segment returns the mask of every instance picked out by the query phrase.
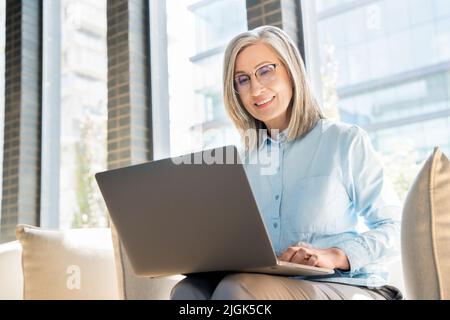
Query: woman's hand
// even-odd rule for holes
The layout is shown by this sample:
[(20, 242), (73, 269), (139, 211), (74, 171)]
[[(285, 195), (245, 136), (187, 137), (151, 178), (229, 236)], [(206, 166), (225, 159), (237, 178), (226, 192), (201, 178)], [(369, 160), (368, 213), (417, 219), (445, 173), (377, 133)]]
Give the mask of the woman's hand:
[(338, 248), (317, 249), (306, 245), (295, 245), (287, 248), (278, 258), (282, 261), (291, 262), (306, 265), (327, 268), (334, 269), (349, 270), (350, 268), (349, 262), (345, 252)]

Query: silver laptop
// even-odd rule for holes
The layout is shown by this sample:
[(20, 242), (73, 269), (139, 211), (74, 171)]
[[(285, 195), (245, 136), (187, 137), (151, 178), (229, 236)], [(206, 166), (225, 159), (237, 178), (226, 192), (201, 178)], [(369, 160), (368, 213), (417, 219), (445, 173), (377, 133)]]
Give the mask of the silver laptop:
[(111, 219), (116, 228), (136, 275), (150, 277), (217, 271), (253, 272), (286, 275), (326, 275), (335, 273), (332, 269), (314, 267), (278, 261), (274, 251), (248, 181), (237, 150), (234, 146), (227, 146), (174, 158), (170, 158), (103, 172), (96, 174), (96, 179), (108, 208)]

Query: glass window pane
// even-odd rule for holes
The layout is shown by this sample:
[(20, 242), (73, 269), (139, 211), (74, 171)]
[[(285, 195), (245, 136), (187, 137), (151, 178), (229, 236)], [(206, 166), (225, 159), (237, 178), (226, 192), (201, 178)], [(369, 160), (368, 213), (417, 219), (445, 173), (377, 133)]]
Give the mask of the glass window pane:
[[(409, 70), (414, 69), (418, 64), (413, 65), (412, 56), (416, 52), (412, 50), (411, 41), (410, 31), (406, 30), (401, 32), (390, 35), (386, 38), (389, 44), (389, 55), (388, 59), (389, 63), (389, 68), (390, 70), (386, 73), (384, 75), (391, 73), (400, 73), (405, 72)], [(417, 41), (412, 40), (414, 44), (417, 44)], [(427, 63), (428, 62), (423, 62), (423, 64)]]
[(413, 25), (420, 24), (422, 23), (431, 21), (433, 18), (433, 0), (429, 0), (425, 1), (421, 0), (409, 0), (409, 9), (411, 24)]
[(385, 11), (383, 12), (384, 18), (383, 20), (386, 26), (386, 29), (389, 34), (395, 33), (409, 28), (410, 24), (410, 16), (408, 10), (409, 5), (408, 0), (396, 0), (394, 1), (384, 1), (385, 5)]
[(196, 53), (199, 53), (220, 46), (224, 44), (224, 39), (228, 39), (242, 31), (242, 27), (243, 23), (246, 23), (245, 3), (242, 1), (235, 1), (212, 1), (207, 4), (202, 3), (199, 1), (193, 2), (189, 9), (194, 14), (196, 46)]
[(416, 67), (432, 64), (436, 62), (436, 38), (430, 35), (435, 35), (435, 31), (434, 24), (423, 24), (418, 26), (412, 27), (411, 32), (412, 48), (413, 62)]
[(389, 72), (389, 68), (391, 67), (389, 63), (389, 46), (388, 42), (386, 38), (380, 38), (369, 42), (368, 47), (369, 56), (370, 74), (370, 78), (374, 79), (382, 77)]
[(337, 8), (350, 2), (354, 0), (316, 0), (316, 3), (317, 11), (320, 12), (328, 10), (332, 10)]
[[(405, 188), (409, 184), (401, 184), (401, 179), (412, 176), (405, 172), (429, 156), (435, 145), (439, 145), (448, 153), (450, 142), (449, 122), (450, 110), (450, 8), (447, 0), (431, 0), (427, 1), (415, 0), (382, 0), (374, 2), (354, 1), (340, 6), (336, 2), (323, 0), (316, 2), (317, 29), (319, 42), (319, 57), (322, 71), (330, 62), (339, 66), (335, 90), (339, 98), (337, 106), (341, 120), (358, 124), (367, 130), (372, 138), (375, 146), (392, 164), (409, 158), (408, 163), (398, 168), (402, 177), (391, 172), (399, 187)], [(403, 196), (406, 190), (400, 190)], [(329, 50), (331, 45), (336, 50)], [(323, 86), (329, 85), (325, 80)], [(322, 73), (323, 80), (327, 75)]]
[[(437, 62), (448, 61), (450, 56), (450, 15), (446, 18), (441, 20), (436, 20), (436, 35), (435, 39), (436, 47), (436, 58)], [(448, 7), (450, 7), (450, 3), (448, 3)]]
[[(234, 35), (247, 29), (245, 0), (223, 0), (209, 1), (187, 0), (170, 0), (166, 2), (168, 43), (169, 99), (170, 135), (171, 155), (179, 155), (199, 150), (227, 144), (239, 144), (239, 138), (235, 129), (225, 112), (222, 96), (222, 64), (224, 48), (228, 42)], [(234, 14), (223, 14), (230, 11)]]
[[(365, 29), (366, 27), (366, 17), (364, 11), (363, 13), (363, 8), (358, 8), (358, 9), (350, 11), (345, 16), (344, 22), (345, 24), (345, 28), (346, 44), (348, 45), (357, 44), (361, 42), (365, 39), (366, 35)], [(342, 29), (336, 32), (342, 32)]]
[(107, 58), (106, 35), (106, 0), (89, 1), (85, 0), (61, 0), (61, 7), (61, 118), (61, 156), (60, 179), (60, 228), (83, 227), (101, 227), (107, 225), (106, 211), (93, 174), (107, 169), (106, 159), (107, 111)]
[(354, 45), (348, 47), (348, 62), (349, 72), (350, 84), (355, 84), (367, 80), (368, 76), (368, 72), (364, 69), (360, 67), (360, 66), (365, 64), (368, 60), (368, 56), (367, 45), (363, 43), (363, 44)]
[(450, 17), (450, 6), (448, 0), (436, 0), (432, 2), (432, 3), (434, 10), (434, 14), (436, 18)]

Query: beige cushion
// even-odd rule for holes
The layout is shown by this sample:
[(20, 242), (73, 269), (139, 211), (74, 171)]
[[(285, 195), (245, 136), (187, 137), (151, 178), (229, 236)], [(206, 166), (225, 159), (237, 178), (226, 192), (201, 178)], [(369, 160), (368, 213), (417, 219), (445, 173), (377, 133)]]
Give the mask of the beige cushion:
[(435, 148), (433, 153), (423, 166), (407, 195), (403, 212), (402, 227), (402, 256), (405, 286), (407, 299), (450, 299), (450, 163), (448, 158), (443, 154), (439, 148)]
[(21, 255), (22, 251), (19, 241), (12, 241), (4, 244), (0, 244), (0, 300), (10, 299), (19, 300), (23, 299), (23, 279), (21, 263)]
[(115, 227), (112, 224), (111, 229), (115, 255), (117, 270), (117, 278), (119, 285), (119, 295), (121, 299), (132, 300), (165, 300), (169, 299), (171, 290), (175, 284), (183, 278), (183, 276), (173, 276), (150, 279), (151, 278), (137, 277), (133, 271), (129, 259), (123, 246), (120, 241)]
[(24, 299), (118, 299), (118, 293), (114, 257), (110, 229), (74, 229), (62, 231), (47, 230), (25, 225), (18, 225), (16, 229), (16, 236), (22, 246), (22, 263), (24, 278)]

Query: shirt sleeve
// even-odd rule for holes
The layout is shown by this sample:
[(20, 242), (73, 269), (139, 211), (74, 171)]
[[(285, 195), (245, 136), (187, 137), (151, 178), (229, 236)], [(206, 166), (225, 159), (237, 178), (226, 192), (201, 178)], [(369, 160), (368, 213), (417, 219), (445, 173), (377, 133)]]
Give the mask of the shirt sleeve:
[(354, 213), (364, 218), (365, 223), (369, 230), (359, 234), (355, 238), (339, 243), (335, 246), (346, 252), (350, 265), (350, 276), (365, 266), (380, 259), (397, 258), (400, 252), (400, 228), (401, 206), (396, 194), (384, 173), (382, 164), (372, 145), (366, 131), (354, 125), (350, 130), (350, 134), (341, 150), (342, 169), (347, 191), (352, 201)]

